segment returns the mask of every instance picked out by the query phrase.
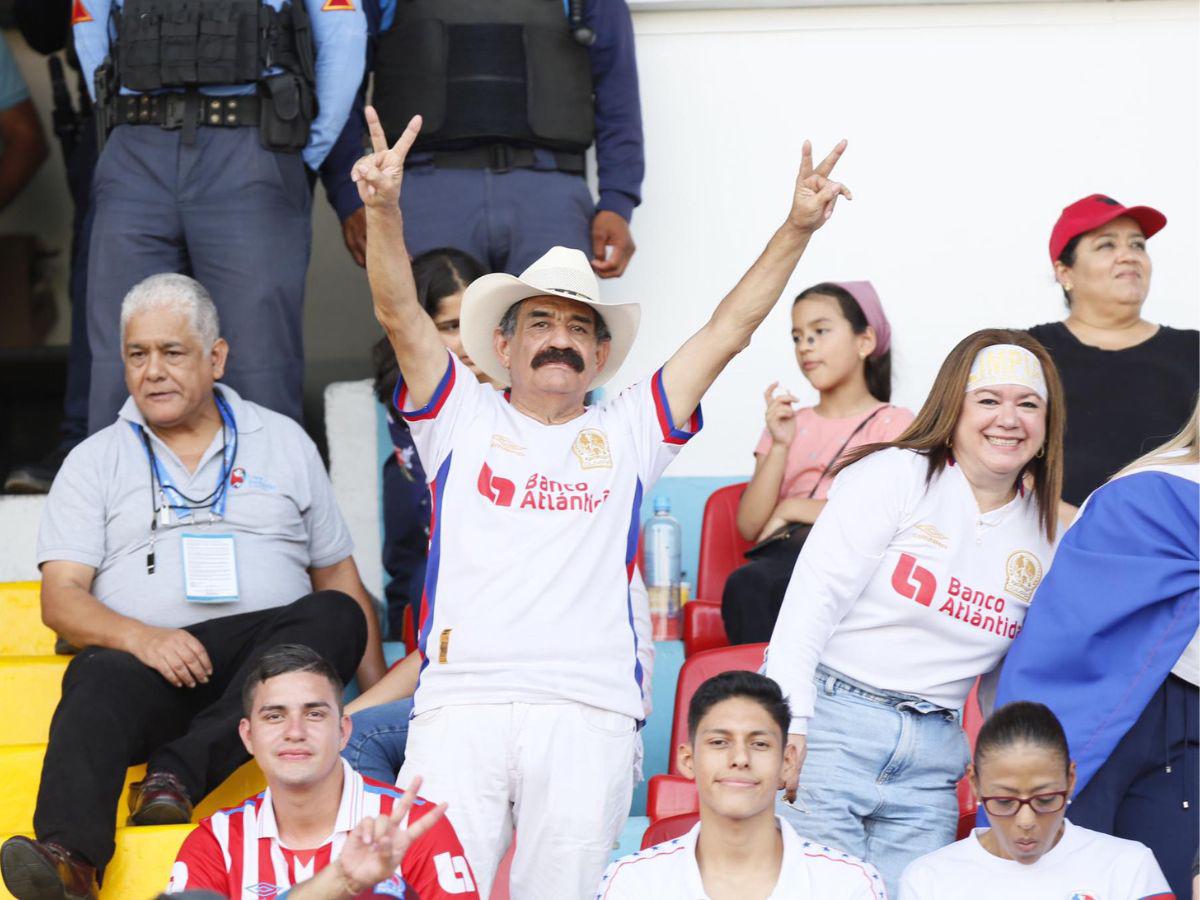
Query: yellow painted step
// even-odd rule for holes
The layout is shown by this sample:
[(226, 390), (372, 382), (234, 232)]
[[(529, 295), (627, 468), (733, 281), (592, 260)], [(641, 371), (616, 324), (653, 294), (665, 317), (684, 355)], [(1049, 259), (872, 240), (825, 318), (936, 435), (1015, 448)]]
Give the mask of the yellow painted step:
[[(0, 815), (0, 833), (32, 833), (34, 813), (45, 744), (0, 747)], [(200, 803), (193, 812), (193, 823), (218, 810), (237, 805), (244, 799), (265, 789), (265, 782), (255, 762), (251, 760), (236, 771), (221, 785)], [(128, 815), (128, 789), (131, 782), (141, 780), (145, 774), (145, 765), (138, 765), (127, 770), (124, 787), (116, 812), (116, 827), (124, 826)]]
[(0, 622), (4, 623), (0, 631), (0, 656), (54, 655), (55, 633), (42, 623), (40, 612), (40, 581), (0, 583)]
[[(164, 890), (168, 883), (173, 862), (180, 846), (194, 826), (181, 825), (128, 828), (119, 828), (116, 834), (116, 852), (108, 867), (100, 894), (101, 900), (151, 900)], [(0, 900), (13, 899), (0, 881)], [(0, 842), (13, 835), (0, 833)]]
[(48, 736), (50, 722), (61, 694), (61, 685), (63, 674), (71, 658), (66, 656), (0, 656), (0, 746), (46, 743)]

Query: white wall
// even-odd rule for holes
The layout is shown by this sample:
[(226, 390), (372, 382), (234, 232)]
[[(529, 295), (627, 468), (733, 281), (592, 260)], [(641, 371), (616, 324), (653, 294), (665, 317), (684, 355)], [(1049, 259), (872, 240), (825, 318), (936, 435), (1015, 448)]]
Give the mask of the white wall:
[[(896, 402), (917, 408), (948, 348), (970, 331), (991, 325), (1026, 326), (1063, 316), (1047, 253), (1049, 230), (1063, 205), (1096, 190), (1163, 209), (1171, 222), (1149, 245), (1157, 269), (1145, 315), (1166, 324), (1197, 328), (1197, 190), (1197, 5), (1189, 0), (1116, 3), (641, 12), (635, 15), (647, 148), (645, 198), (633, 221), (639, 251), (624, 279), (605, 287), (616, 297), (643, 302), (643, 333), (615, 384), (627, 383), (658, 364), (697, 326), (749, 265), (787, 209), (801, 142), (807, 136), (823, 151), (844, 135), (851, 144), (836, 174), (856, 193), (814, 239), (785, 296), (819, 280), (871, 278), (894, 324)], [(814, 400), (791, 355), (787, 302), (782, 302), (705, 400), (706, 428), (673, 465), (670, 475), (730, 475), (749, 472), (765, 384), (776, 379)]]

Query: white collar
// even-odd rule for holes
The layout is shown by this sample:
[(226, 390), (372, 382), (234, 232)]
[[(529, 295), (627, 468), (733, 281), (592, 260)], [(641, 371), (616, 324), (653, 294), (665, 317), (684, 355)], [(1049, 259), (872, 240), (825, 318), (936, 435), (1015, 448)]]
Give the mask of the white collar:
[[(339, 759), (343, 769), (343, 787), (334, 827), (330, 835), (317, 846), (322, 846), (330, 841), (335, 835), (349, 833), (362, 817), (359, 800), (362, 794), (363, 783), (362, 778), (344, 759)], [(271, 788), (267, 787), (257, 818), (257, 833), (259, 838), (267, 838), (280, 842), (278, 826), (274, 811)]]

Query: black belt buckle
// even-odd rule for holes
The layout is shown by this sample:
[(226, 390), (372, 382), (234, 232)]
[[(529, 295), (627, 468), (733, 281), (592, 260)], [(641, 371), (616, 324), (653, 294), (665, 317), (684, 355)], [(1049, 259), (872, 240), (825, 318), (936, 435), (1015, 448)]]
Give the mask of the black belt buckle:
[(168, 130), (180, 129), (183, 125), (185, 120), (185, 94), (177, 92), (172, 92), (159, 96), (164, 105), (162, 128)]
[(511, 146), (505, 144), (493, 144), (488, 147), (488, 169), (499, 174), (511, 172), (513, 155)]

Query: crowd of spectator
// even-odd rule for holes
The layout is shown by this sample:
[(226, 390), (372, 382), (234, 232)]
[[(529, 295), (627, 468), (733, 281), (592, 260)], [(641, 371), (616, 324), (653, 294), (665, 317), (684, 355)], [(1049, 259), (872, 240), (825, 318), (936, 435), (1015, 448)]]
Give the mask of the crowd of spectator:
[[(1197, 432), (1200, 335), (1142, 318), (1152, 273), (1146, 242), (1167, 224), (1162, 212), (1095, 194), (1068, 205), (1050, 232), (1049, 253), (1068, 317), (1026, 330), (987, 328), (963, 337), (944, 359), (917, 414), (891, 404), (893, 329), (870, 281), (817, 282), (791, 300), (791, 336), (814, 406), (772, 383), (736, 528), (752, 547), (726, 584), (721, 613), (730, 642), (767, 645), (760, 671), (717, 674), (690, 698), (686, 739), (671, 751), (698, 793), (699, 821), (685, 835), (611, 862), (640, 772), (654, 648), (637, 552), (640, 503), (702, 425), (701, 399), (776, 306), (800, 260), (852, 191), (833, 178), (845, 141), (816, 162), (806, 141), (785, 219), (704, 325), (637, 383), (601, 394), (637, 339), (640, 307), (604, 296), (599, 279), (620, 276), (634, 251), (629, 223), (642, 181), (641, 124), (630, 12), (623, 0), (516, 0), (454, 4), (432, 0), (77, 0), (21, 7), (22, 26), (44, 53), (73, 47), (96, 143), (79, 142), (71, 293), (75, 321), (63, 440), (50, 459), (16, 472), (8, 487), (48, 492), (37, 542), (43, 619), (73, 651), (44, 756), (32, 837), (11, 837), (0, 849), (3, 882), (18, 900), (93, 898), (114, 853), (115, 823), (127, 767), (148, 764), (128, 796), (130, 825), (187, 824), (196, 804), (252, 757), (268, 790), (200, 822), (181, 847), (166, 892), (296, 898), (489, 896), (507, 852), (513, 898), (881, 898), (1190, 896), (1200, 834), (1200, 461)], [(317, 177), (341, 219), (347, 250), (365, 270), (383, 337), (373, 349), (375, 397), (385, 407), (392, 448), (383, 468), (385, 616), (360, 582), (348, 531), (317, 450), (301, 426), (303, 290)], [(46, 150), (0, 43), (0, 207)], [(963, 777), (979, 802), (975, 830), (956, 842)], [(962, 713), (975, 686), (988, 717), (971, 750)], [(382, 640), (408, 633), (418, 647), (386, 672)], [(583, 178), (591, 146), (598, 163), (598, 202)]]

